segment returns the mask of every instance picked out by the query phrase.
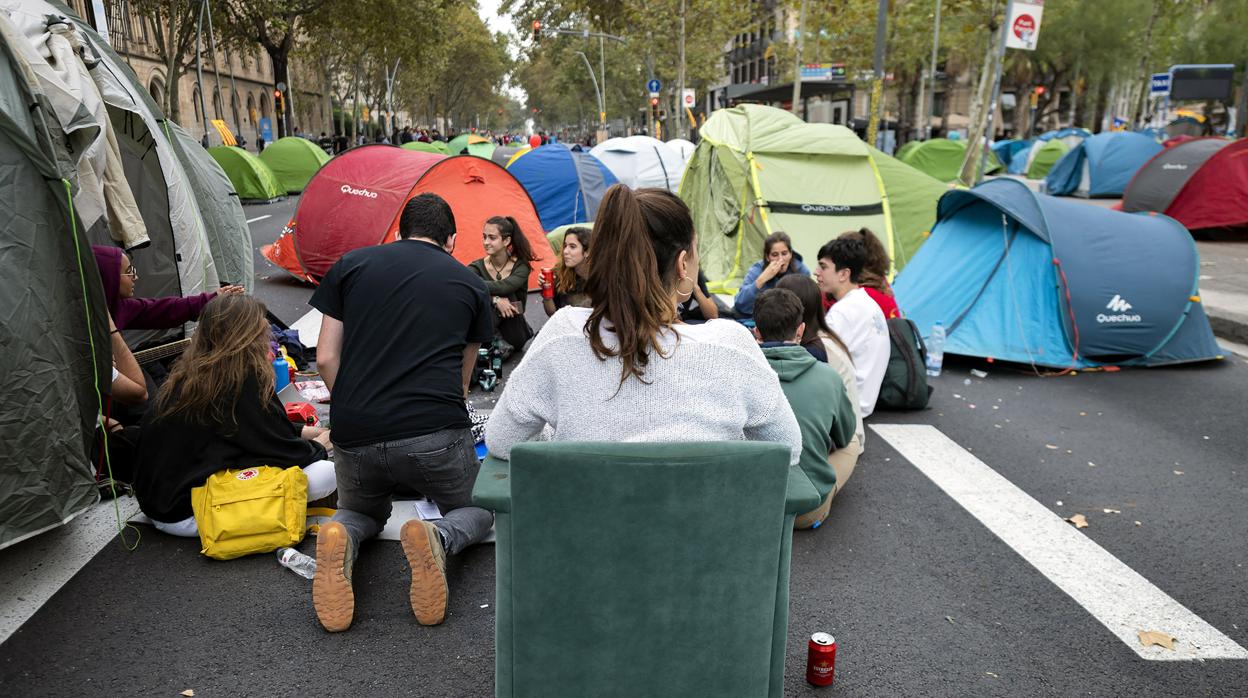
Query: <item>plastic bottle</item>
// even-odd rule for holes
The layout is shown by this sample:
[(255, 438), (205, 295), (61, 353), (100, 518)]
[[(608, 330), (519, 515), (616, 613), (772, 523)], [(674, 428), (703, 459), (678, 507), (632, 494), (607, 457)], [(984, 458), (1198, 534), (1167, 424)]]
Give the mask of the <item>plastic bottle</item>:
[(278, 548), (276, 554), (280, 565), (311, 581), (315, 575), (317, 564), (316, 559), (289, 547)]
[(938, 321), (933, 326), (930, 337), (926, 343), (927, 353), (927, 376), (937, 377), (941, 374), (946, 336), (942, 323)]
[(279, 392), (290, 383), (290, 374), (289, 367), (286, 361), (283, 357), (279, 356), (273, 360), (272, 364), (275, 375), (275, 389)]

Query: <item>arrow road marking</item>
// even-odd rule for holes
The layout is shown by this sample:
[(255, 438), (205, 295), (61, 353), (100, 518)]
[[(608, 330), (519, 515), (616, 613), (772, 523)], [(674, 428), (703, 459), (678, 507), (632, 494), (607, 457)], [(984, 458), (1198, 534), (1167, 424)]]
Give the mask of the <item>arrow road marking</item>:
[[(1214, 628), (1026, 493), (930, 425), (871, 425), (872, 429), (962, 507), (1080, 605), (1137, 654), (1147, 660), (1248, 659), (1248, 650)], [(1136, 632), (1143, 630), (1163, 631), (1178, 639), (1175, 650), (1141, 645)]]

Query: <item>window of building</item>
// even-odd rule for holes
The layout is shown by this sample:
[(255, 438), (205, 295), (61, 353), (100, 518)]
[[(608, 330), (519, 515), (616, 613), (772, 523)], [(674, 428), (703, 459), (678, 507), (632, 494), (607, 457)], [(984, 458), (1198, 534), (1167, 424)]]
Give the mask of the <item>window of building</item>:
[(196, 123), (203, 123), (203, 115), (201, 109), (201, 93), (198, 86), (193, 89), (192, 96), (192, 100)]
[(164, 87), (163, 82), (158, 76), (153, 76), (149, 84), (149, 93), (154, 101), (163, 108), (165, 107), (164, 98)]

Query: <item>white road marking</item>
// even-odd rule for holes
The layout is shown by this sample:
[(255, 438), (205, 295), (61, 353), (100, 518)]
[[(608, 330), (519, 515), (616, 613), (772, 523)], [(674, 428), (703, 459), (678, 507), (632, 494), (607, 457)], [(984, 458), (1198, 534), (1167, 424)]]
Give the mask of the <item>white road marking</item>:
[[(0, 603), (0, 644), (8, 639), (107, 544), (117, 536), (116, 516), (113, 501), (103, 501), (64, 525), (6, 549), (0, 552)], [(123, 521), (139, 509), (133, 497), (122, 497), (117, 501)]]
[(261, 221), (267, 219), (271, 217), (271, 214), (267, 214), (255, 218), (247, 219), (248, 224), (255, 222)]
[[(1247, 650), (1204, 621), (1068, 523), (930, 425), (870, 425), (873, 430), (946, 493), (1145, 660), (1248, 659)], [(1178, 639), (1173, 651), (1156, 646), (1142, 647), (1136, 633), (1143, 630), (1163, 631)]]

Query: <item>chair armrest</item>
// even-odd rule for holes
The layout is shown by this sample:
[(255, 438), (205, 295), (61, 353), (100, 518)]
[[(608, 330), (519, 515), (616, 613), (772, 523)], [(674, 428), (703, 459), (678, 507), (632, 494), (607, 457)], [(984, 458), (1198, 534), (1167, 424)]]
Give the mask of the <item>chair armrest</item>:
[(821, 499), (817, 491), (803, 470), (798, 465), (789, 465), (788, 486), (786, 500), (786, 514), (802, 514), (813, 510), (821, 504)]
[(481, 465), (472, 493), (472, 499), (474, 504), (485, 509), (496, 512), (509, 512), (511, 495), (510, 484), (510, 463), (488, 454)]

